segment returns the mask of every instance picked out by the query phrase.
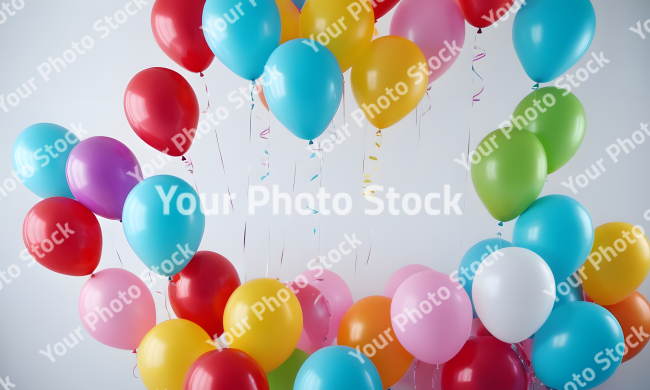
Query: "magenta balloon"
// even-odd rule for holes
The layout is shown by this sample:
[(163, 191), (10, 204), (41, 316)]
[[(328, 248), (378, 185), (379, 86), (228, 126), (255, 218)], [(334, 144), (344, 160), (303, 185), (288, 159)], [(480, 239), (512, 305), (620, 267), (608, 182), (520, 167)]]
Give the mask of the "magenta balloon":
[(156, 325), (156, 313), (154, 301), (151, 292), (140, 278), (128, 271), (116, 268), (110, 268), (96, 273), (86, 282), (81, 291), (79, 302), (79, 313), (84, 327), (93, 338), (110, 347), (127, 350), (136, 350), (144, 336)]
[(327, 338), (330, 326), (331, 313), (328, 302), (324, 295), (314, 286), (307, 284), (305, 287), (297, 289), (298, 293), (296, 294), (302, 310), (303, 316), (303, 328), (297, 348), (311, 355), (314, 352), (331, 344)]
[(92, 212), (105, 218), (121, 221), (123, 205), (130, 191), (138, 184), (142, 174), (139, 164), (135, 156), (128, 147), (119, 141), (109, 137), (98, 136), (86, 139), (74, 147), (68, 158), (66, 169), (67, 182), (75, 198)]
[(465, 20), (456, 0), (402, 0), (396, 9), (390, 24), (390, 34), (399, 36), (409, 39), (417, 45), (425, 56), (429, 65), (429, 83), (433, 82), (443, 75), (457, 59), (464, 43), (465, 37)]
[(399, 287), (407, 278), (417, 273), (424, 271), (431, 270), (431, 268), (423, 265), (416, 264), (412, 264), (403, 267), (399, 269), (390, 277), (385, 286), (383, 291), (383, 295), (387, 297), (392, 298)]

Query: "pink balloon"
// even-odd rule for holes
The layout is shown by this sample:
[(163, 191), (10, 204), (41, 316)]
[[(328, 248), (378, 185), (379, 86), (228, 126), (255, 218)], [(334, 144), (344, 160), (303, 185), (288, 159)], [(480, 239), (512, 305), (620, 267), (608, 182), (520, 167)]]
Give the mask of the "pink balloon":
[(79, 302), (79, 312), (83, 325), (93, 338), (102, 343), (114, 348), (129, 350), (137, 349), (142, 339), (156, 324), (156, 314), (154, 301), (151, 293), (141, 279), (132, 273), (122, 269), (110, 268), (96, 273), (86, 282), (81, 291)]
[(351, 292), (343, 279), (336, 274), (330, 271), (322, 269), (304, 271), (301, 275), (306, 277), (309, 284), (320, 290), (329, 303), (331, 314), (330, 324), (326, 342), (327, 346), (331, 345), (337, 336), (340, 323), (344, 314), (354, 303)]
[(437, 390), (441, 389), (441, 377), (444, 364), (429, 364), (422, 361), (418, 360), (416, 365), (415, 374), (415, 382), (417, 390)]
[(431, 270), (431, 268), (423, 265), (416, 264), (412, 264), (403, 267), (397, 270), (388, 280), (385, 286), (383, 291), (383, 295), (387, 297), (392, 298), (399, 287), (407, 278), (417, 273), (424, 271)]
[(420, 360), (432, 364), (441, 364), (447, 362), (459, 352), (467, 340), (471, 329), (473, 316), (471, 302), (463, 287), (447, 275), (431, 270), (418, 273), (405, 280), (397, 290), (393, 298), (391, 306), (391, 318), (393, 328), (398, 340), (406, 350)]
[(296, 295), (300, 304), (303, 315), (303, 328), (297, 348), (311, 355), (314, 352), (331, 344), (327, 339), (328, 332), (330, 327), (331, 313), (328, 301), (322, 293), (314, 286), (308, 284), (304, 287), (294, 290), (298, 292)]
[(456, 0), (402, 0), (395, 12), (391, 21), (390, 30), (390, 35), (397, 35), (409, 39), (419, 47), (427, 59), (430, 73), (428, 81), (432, 83), (444, 74), (458, 58), (465, 39), (465, 20)]

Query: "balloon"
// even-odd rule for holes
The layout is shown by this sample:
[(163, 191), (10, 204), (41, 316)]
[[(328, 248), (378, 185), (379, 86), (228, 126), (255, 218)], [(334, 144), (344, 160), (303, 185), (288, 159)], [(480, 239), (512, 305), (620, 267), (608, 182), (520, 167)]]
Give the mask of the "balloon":
[(151, 16), (151, 26), (155, 40), (164, 53), (174, 61), (189, 71), (197, 73), (206, 70), (213, 61), (214, 56), (207, 44), (201, 28), (202, 17), (205, 0), (190, 0), (181, 2), (174, 0), (156, 0), (153, 6)]
[(493, 337), (487, 336), (468, 340), (462, 350), (446, 364), (442, 372), (441, 385), (444, 390), (484, 390), (488, 388), (503, 390), (524, 390), (526, 386), (526, 380), (524, 368), (516, 352), (512, 350), (511, 346), (500, 341)]
[(473, 281), (472, 295), (475, 309), (484, 326), (496, 338), (506, 343), (517, 343), (528, 338), (540, 329), (550, 314), (555, 300), (555, 281), (550, 268), (542, 258), (528, 249), (513, 247), (508, 247), (495, 252), (490, 256), (484, 259)]
[(255, 86), (255, 90), (259, 99), (259, 100), (266, 109), (268, 111), (270, 111), (263, 91), (263, 86), (260, 84), (256, 84)]
[(208, 45), (217, 58), (229, 69), (239, 76), (247, 80), (255, 80), (262, 75), (266, 61), (280, 43), (282, 26), (281, 15), (275, 0), (260, 0), (245, 2), (240, 2), (236, 0), (207, 0), (203, 12), (203, 32)]
[(410, 264), (412, 265), (407, 265), (399, 269), (390, 277), (385, 286), (383, 291), (383, 295), (389, 298), (393, 298), (396, 291), (403, 282), (411, 276), (417, 273), (424, 271), (430, 270), (432, 269), (424, 265), (416, 264)]
[[(534, 133), (543, 145), (547, 159), (547, 173), (551, 174), (563, 166), (574, 156), (581, 144), (586, 130), (586, 114), (583, 106), (576, 96), (568, 91), (554, 87), (545, 87), (532, 92), (522, 100), (516, 108), (513, 115), (516, 120), (516, 126), (521, 130), (528, 130)], [(540, 101), (549, 102), (546, 108), (541, 106)], [(541, 112), (536, 111), (538, 105)], [(538, 95), (540, 100), (536, 99)]]
[(224, 313), (223, 322), (226, 340), (231, 347), (239, 349), (249, 354), (261, 365), (265, 372), (273, 371), (278, 367), (293, 353), (301, 334), (303, 318), (299, 302), (293, 292), (275, 279), (260, 278), (246, 282), (235, 290), (228, 301)]
[(79, 143), (69, 155), (66, 170), (66, 174), (69, 187), (77, 200), (94, 213), (108, 219), (121, 220), (124, 203), (129, 193), (138, 183), (143, 173), (137, 159), (127, 146), (114, 138), (100, 136), (89, 138)]
[(198, 251), (192, 258), (191, 262), (177, 274), (173, 276), (168, 286), (168, 292), (170, 303), (177, 317), (189, 320), (202, 327), (207, 333), (215, 338), (223, 333), (223, 315), (226, 304), (233, 291), (241, 284), (238, 274), (234, 266), (224, 257), (219, 254), (208, 251)]
[(84, 327), (93, 338), (110, 347), (127, 350), (135, 350), (145, 336), (156, 324), (156, 313), (154, 300), (148, 288), (140, 278), (132, 273), (123, 269), (109, 268), (96, 273), (85, 283), (81, 291), (78, 304), (80, 317)]
[(205, 353), (216, 349), (212, 340), (204, 330), (190, 321), (182, 319), (172, 319), (159, 324), (149, 331), (141, 342), (138, 350), (137, 363), (140, 374), (145, 386), (150, 390), (162, 389), (173, 390), (183, 390), (183, 385), (186, 374), (194, 362)]
[(53, 197), (42, 200), (30, 210), (25, 218), (23, 226), (23, 241), (30, 255), (38, 262), (49, 270), (66, 275), (75, 276), (83, 276), (92, 274), (98, 266), (102, 251), (102, 234), (100, 225), (94, 214), (78, 202), (72, 199), (61, 197)]
[(471, 247), (464, 255), (460, 263), (458, 273), (458, 280), (463, 286), (469, 297), (472, 303), (473, 317), (478, 318), (477, 314), (473, 304), (472, 291), (473, 281), (476, 275), (477, 270), (483, 260), (497, 250), (504, 248), (511, 247), (511, 243), (500, 238), (493, 238), (480, 241)]
[(397, 290), (393, 298), (390, 312), (393, 329), (399, 341), (406, 350), (420, 360), (432, 364), (441, 364), (446, 362), (459, 352), (466, 341), (471, 330), (472, 320), (471, 302), (468, 296), (459, 283), (454, 281), (447, 275), (432, 270), (418, 273), (408, 278)]
[[(415, 389), (420, 390), (437, 390), (441, 389), (441, 374), (444, 368), (445, 364), (435, 365), (426, 363), (420, 360), (416, 360), (415, 378), (414, 379), (416, 384)], [(413, 388), (412, 386), (409, 390)]]
[(536, 334), (533, 344), (532, 360), (536, 375), (545, 385), (557, 389), (572, 388), (568, 383), (573, 383), (574, 387), (582, 389), (591, 389), (601, 384), (613, 374), (621, 363), (625, 345), (621, 328), (614, 316), (598, 305), (586, 302), (569, 302), (553, 311), (544, 325)]
[(552, 310), (554, 310), (561, 305), (570, 302), (584, 301), (584, 297), (582, 288), (580, 282), (579, 276), (573, 275), (564, 281), (560, 283), (556, 286), (556, 297), (554, 305)]
[(342, 72), (346, 72), (361, 59), (363, 51), (368, 48), (375, 30), (373, 9), (366, 2), (363, 7), (359, 2), (343, 0), (309, 0), (303, 6), (300, 18), (300, 30), (302, 39), (307, 37), (308, 41), (301, 40), (301, 44), (309, 46), (316, 52), (319, 48), (317, 42), (328, 48), (335, 56)]
[(303, 7), (306, 0), (292, 0), (293, 4), (295, 5), (298, 10), (301, 10)]
[(500, 19), (503, 15), (507, 13), (515, 1), (511, 0), (458, 0), (458, 3), (464, 16), (468, 23), (477, 28), (483, 28), (488, 27)]
[(580, 203), (570, 197), (562, 195), (549, 195), (537, 199), (529, 208), (524, 211), (516, 222), (513, 233), (513, 242), (515, 246), (528, 249), (536, 253), (543, 258), (550, 268), (556, 281), (563, 281), (578, 270), (589, 254), (594, 240), (593, 225), (589, 213)]
[[(376, 1), (377, 2), (369, 1), (372, 5), (374, 14), (375, 22), (386, 14), (396, 6), (400, 0), (383, 0), (382, 2)], [(363, 1), (360, 1), (361, 4), (365, 6), (367, 3)]]
[(297, 347), (310, 355), (315, 351), (331, 344), (331, 340), (326, 339), (330, 328), (331, 312), (329, 303), (323, 294), (315, 287), (305, 283), (304, 287), (300, 285), (298, 290), (293, 290), (300, 304), (303, 315), (303, 326), (301, 336), (299, 341)]
[(427, 60), (417, 46), (412, 42), (402, 37), (389, 35), (374, 40), (364, 52), (363, 56), (358, 60), (351, 72), (351, 84), (354, 97), (359, 106), (363, 108), (365, 116), (371, 124), (379, 129), (384, 129), (394, 125), (415, 109), (425, 94), (428, 83), (428, 73)]
[(589, 0), (578, 0), (567, 2), (560, 0), (528, 0), (515, 17), (512, 32), (513, 41), (516, 53), (524, 69), (529, 77), (537, 83), (544, 83), (552, 81), (568, 70), (581, 59), (588, 49), (594, 37), (596, 29), (596, 17), (594, 9)]
[(397, 340), (391, 324), (391, 298), (380, 296), (369, 296), (358, 301), (345, 313), (340, 326), (337, 340), (337, 344), (361, 350), (372, 362), (379, 373), (384, 389), (388, 389), (397, 383), (405, 374), (409, 370), (414, 358)]
[(296, 377), (301, 367), (308, 358), (308, 354), (299, 349), (295, 349), (289, 358), (280, 366), (266, 375), (269, 385), (269, 390), (293, 390)]
[(366, 390), (379, 390), (383, 389), (381, 380), (377, 370), (371, 361), (358, 351), (346, 346), (330, 346), (317, 351), (307, 359), (299, 370), (293, 390), (339, 390), (343, 389)]
[(31, 191), (41, 198), (46, 198), (58, 196), (74, 198), (66, 180), (65, 169), (68, 157), (75, 144), (79, 142), (79, 138), (73, 133), (63, 127), (49, 123), (41, 123), (30, 126), (22, 131), (14, 143), (12, 153), (13, 167), (17, 174), (21, 176), (19, 180)]
[(182, 390), (268, 390), (269, 386), (264, 372), (260, 365), (249, 355), (242, 351), (235, 349), (228, 348), (220, 350), (207, 352), (197, 359), (188, 370)]
[(280, 45), (290, 40), (300, 38), (300, 11), (291, 0), (275, 0), (279, 10), (281, 21), (281, 32)]
[(421, 0), (403, 0), (397, 8), (392, 18), (390, 26), (390, 34), (403, 37), (412, 41), (418, 46), (427, 60), (429, 67), (428, 83), (432, 83), (440, 77), (453, 65), (461, 51), (465, 40), (465, 21), (456, 0), (441, 0), (437, 1)]
[(500, 129), (494, 131), (484, 138), (470, 157), (472, 162), (471, 175), (476, 190), (482, 202), (493, 217), (498, 220), (504, 222), (514, 219), (527, 209), (537, 198), (541, 192), (545, 183), (547, 175), (547, 164), (544, 149), (539, 140), (529, 131), (514, 131), (506, 129)]
[(619, 222), (612, 222), (600, 226), (595, 229), (595, 237), (591, 253), (580, 270), (584, 290), (587, 295), (600, 305), (612, 305), (620, 302), (634, 292), (644, 281), (650, 268), (650, 245), (641, 227)]
[[(318, 289), (328, 301), (331, 313), (331, 318), (327, 338), (326, 345), (331, 345), (335, 338), (337, 337), (340, 323), (344, 315), (354, 302), (352, 295), (345, 281), (338, 275), (331, 271), (320, 268), (315, 268), (317, 269), (304, 271), (301, 275), (307, 278), (307, 282)], [(300, 274), (296, 279), (301, 278)]]
[(131, 247), (143, 263), (156, 274), (167, 276), (172, 276), (178, 273), (187, 265), (198, 248), (204, 232), (205, 224), (205, 216), (202, 212), (199, 197), (194, 189), (185, 181), (174, 176), (164, 175), (158, 175), (146, 179), (138, 184), (128, 196), (125, 202), (122, 219), (124, 232)]
[(274, 51), (268, 60), (263, 78), (263, 82), (266, 100), (270, 109), (280, 122), (297, 137), (306, 140), (313, 140), (323, 133), (337, 111), (343, 92), (343, 78), (336, 60), (330, 51), (315, 41), (316, 49), (312, 49), (301, 40), (295, 39), (284, 44)]
[(628, 361), (637, 355), (644, 349), (647, 344), (649, 339), (642, 328), (650, 329), (650, 303), (640, 292), (636, 291), (620, 302), (616, 304), (605, 307), (616, 319), (620, 325), (624, 334), (626, 345), (622, 363)]
[(169, 69), (156, 67), (143, 70), (134, 76), (127, 86), (124, 97), (124, 108), (128, 122), (137, 135), (146, 143), (155, 149), (171, 156), (180, 156), (186, 153), (191, 147), (198, 123), (199, 115), (198, 101), (192, 88), (189, 84), (180, 74)]

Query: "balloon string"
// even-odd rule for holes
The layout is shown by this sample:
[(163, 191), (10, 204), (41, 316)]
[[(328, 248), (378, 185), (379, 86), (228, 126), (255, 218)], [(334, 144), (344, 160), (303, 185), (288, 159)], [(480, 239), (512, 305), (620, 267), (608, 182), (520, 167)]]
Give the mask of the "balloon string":
[(205, 111), (202, 111), (202, 113), (206, 113), (210, 111), (210, 97), (206, 79), (203, 73), (201, 72), (199, 72), (200, 77), (203, 79), (205, 87), (205, 89), (207, 97), (207, 107)]
[(169, 311), (168, 309), (167, 302), (167, 298), (166, 294), (165, 294), (161, 292), (156, 290), (156, 293), (163, 295), (164, 299), (164, 307), (168, 315), (168, 319), (171, 320), (171, 316)]
[[(320, 165), (318, 173), (309, 180), (310, 183), (314, 181), (317, 178), (319, 178), (319, 190), (322, 185), (323, 167), (324, 163), (324, 159), (321, 152), (323, 151), (322, 147), (319, 147), (317, 140), (315, 144), (313, 140), (309, 142), (310, 150), (312, 153), (309, 158), (313, 158), (318, 156)], [(319, 255), (320, 253), (320, 215), (317, 209), (312, 209), (307, 206), (307, 208), (311, 210), (313, 214), (318, 214), (318, 223), (317, 221), (318, 228), (313, 228), (313, 234), (316, 234), (317, 229), (319, 232)]]
[[(280, 264), (281, 265), (283, 264), (283, 260), (286, 244), (287, 237), (290, 225), (290, 213), (287, 217), (287, 227), (286, 227), (284, 239), (282, 249)], [(297, 170), (297, 158), (294, 162), (294, 173), (292, 189), (291, 198), (293, 198), (293, 195), (295, 191), (296, 176)]]
[[(250, 157), (250, 152), (252, 137), (252, 119), (253, 111), (255, 104), (253, 96), (253, 89), (255, 89), (256, 81), (252, 79), (251, 84), (251, 107), (249, 115), (249, 155)], [(243, 236), (243, 255), (244, 277), (245, 282), (246, 280), (246, 259), (245, 255), (246, 247), (247, 223), (248, 218), (246, 214), (245, 220), (245, 224)], [(247, 171), (247, 192), (246, 199), (250, 198), (249, 197), (250, 181), (250, 171), (251, 165), (249, 160)]]
[[(480, 81), (484, 81), (482, 77), (480, 75), (475, 69), (473, 63), (482, 59), (486, 57), (487, 54), (485, 50), (477, 46), (476, 43), (478, 35), (482, 33), (482, 32), (479, 28), (479, 33), (475, 36), (474, 47), (475, 50), (480, 50), (480, 53), (475, 55), (474, 56), (472, 64), (472, 70), (476, 76), (477, 76), (482, 80)], [(485, 87), (483, 82), (483, 84), (481, 90), (476, 94), (473, 97), (473, 101), (472, 105), (476, 102), (480, 101), (481, 100), (477, 97), (480, 95), (484, 92)]]
[(422, 100), (416, 109), (416, 121), (418, 128), (418, 150), (419, 148), (421, 137), (421, 126), (422, 118), (430, 111), (432, 107), (431, 103), (431, 99), (429, 95), (429, 91), (433, 87), (429, 86), (426, 91), (426, 95), (427, 103), (428, 107), (424, 110), (420, 109), (421, 112), (419, 116), (418, 113), (418, 109), (421, 105), (423, 100), (425, 99)]
[(118, 258), (122, 268), (124, 268), (123, 263), (120, 256), (116, 246), (114, 240), (110, 231), (110, 229), (107, 229), (109, 236), (114, 247)]
[(194, 173), (194, 167), (192, 161), (190, 157), (186, 158), (185, 156), (182, 156), (181, 159), (184, 164), (186, 169), (192, 176), (193, 181), (194, 183), (194, 187), (198, 195), (199, 191)]
[(231, 193), (229, 188), (227, 175), (225, 170), (225, 166), (220, 146), (220, 143), (218, 137), (218, 132), (216, 126), (215, 129), (215, 136), (217, 143), (218, 150), (224, 176), (227, 189), (231, 206), (231, 207), (234, 213), (234, 207)]
[(138, 379), (140, 378), (135, 375), (135, 371), (138, 365), (137, 362), (137, 351), (135, 350), (134, 349), (133, 353), (136, 354), (136, 363), (132, 371), (133, 375), (136, 379)]

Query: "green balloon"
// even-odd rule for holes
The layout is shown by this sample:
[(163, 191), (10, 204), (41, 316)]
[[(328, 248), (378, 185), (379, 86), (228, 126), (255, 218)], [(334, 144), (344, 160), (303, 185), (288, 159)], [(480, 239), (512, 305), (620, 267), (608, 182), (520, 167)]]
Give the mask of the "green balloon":
[(494, 218), (503, 222), (512, 220), (516, 218), (537, 199), (543, 188), (547, 175), (547, 162), (543, 146), (534, 134), (528, 131), (515, 129), (497, 129), (483, 139), (474, 153), (470, 155), (472, 164), (471, 171), (472, 181), (481, 200), (487, 209)]
[(513, 115), (513, 125), (521, 129), (530, 131), (537, 136), (544, 148), (547, 156), (548, 174), (553, 173), (566, 164), (575, 155), (583, 140), (586, 129), (586, 114), (584, 108), (578, 98), (569, 91), (552, 87), (545, 87), (531, 93), (522, 100), (516, 108)]
[(308, 359), (309, 355), (301, 350), (296, 348), (290, 356), (284, 363), (274, 370), (266, 374), (268, 381), (270, 390), (293, 390), (295, 378), (304, 362)]

